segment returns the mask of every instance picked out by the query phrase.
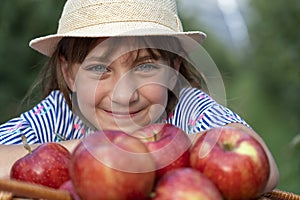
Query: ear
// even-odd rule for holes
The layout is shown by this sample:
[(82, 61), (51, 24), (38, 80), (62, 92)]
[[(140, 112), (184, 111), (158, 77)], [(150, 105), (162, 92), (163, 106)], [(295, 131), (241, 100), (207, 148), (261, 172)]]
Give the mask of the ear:
[(62, 73), (65, 81), (68, 87), (72, 92), (76, 92), (76, 88), (75, 83), (74, 73), (65, 58), (66, 57), (61, 56), (60, 58), (61, 68)]

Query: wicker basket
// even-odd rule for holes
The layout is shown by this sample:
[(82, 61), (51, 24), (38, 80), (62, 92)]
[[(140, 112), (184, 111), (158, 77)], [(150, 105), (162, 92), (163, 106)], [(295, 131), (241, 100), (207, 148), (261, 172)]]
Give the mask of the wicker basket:
[[(277, 189), (270, 192), (264, 194), (260, 196), (257, 200), (300, 200), (300, 196), (296, 194), (290, 192), (282, 191)], [(4, 192), (0, 191), (0, 200), (23, 200), (20, 198), (14, 198), (12, 194), (8, 192)]]
[(3, 191), (0, 191), (0, 200), (11, 200), (13, 197), (12, 193)]
[(265, 193), (258, 198), (258, 200), (300, 200), (300, 196), (296, 194), (289, 192), (283, 191), (276, 189), (270, 192)]

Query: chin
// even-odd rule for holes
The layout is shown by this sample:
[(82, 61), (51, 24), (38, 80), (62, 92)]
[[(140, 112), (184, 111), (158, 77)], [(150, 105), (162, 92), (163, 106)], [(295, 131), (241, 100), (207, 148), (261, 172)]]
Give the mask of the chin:
[(93, 123), (96, 124), (97, 130), (101, 131), (102, 130), (115, 130), (122, 131), (126, 133), (130, 134), (137, 130), (150, 124), (157, 123), (161, 118), (156, 117), (155, 121), (146, 116), (147, 117), (133, 117), (129, 119), (113, 119), (109, 120), (105, 119), (98, 119), (98, 122)]

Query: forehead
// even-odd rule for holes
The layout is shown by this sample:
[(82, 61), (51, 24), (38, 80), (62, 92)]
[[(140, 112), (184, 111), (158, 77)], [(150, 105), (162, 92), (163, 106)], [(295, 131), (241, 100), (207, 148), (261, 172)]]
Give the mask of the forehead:
[(159, 51), (155, 45), (155, 41), (147, 41), (143, 38), (131, 37), (115, 37), (111, 38), (100, 38), (97, 44), (88, 54), (86, 58), (87, 59), (91, 57), (99, 57), (105, 58), (111, 60), (113, 60), (125, 55), (130, 56), (134, 56), (136, 57), (150, 55), (154, 53), (154, 54), (159, 55)]

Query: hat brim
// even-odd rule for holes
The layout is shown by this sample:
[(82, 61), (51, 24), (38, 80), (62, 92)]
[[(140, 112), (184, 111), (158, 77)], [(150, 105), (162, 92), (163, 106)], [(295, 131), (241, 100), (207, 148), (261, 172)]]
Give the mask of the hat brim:
[[(170, 36), (177, 37), (180, 41), (184, 50), (189, 51), (195, 48), (195, 45), (199, 45), (206, 37), (205, 33), (198, 31), (180, 32), (168, 31), (161, 29), (150, 30), (148, 29), (135, 29), (134, 31), (130, 31), (119, 33), (109, 34), (105, 31), (96, 31), (98, 32), (86, 30), (82, 31), (78, 30), (64, 34), (54, 34), (37, 38), (30, 41), (29, 46), (35, 50), (49, 57), (53, 54), (60, 40), (64, 37), (82, 37), (80, 38), (87, 37), (91, 38), (112, 37), (119, 37), (142, 36)], [(107, 33), (105, 34), (97, 34), (100, 32)]]

